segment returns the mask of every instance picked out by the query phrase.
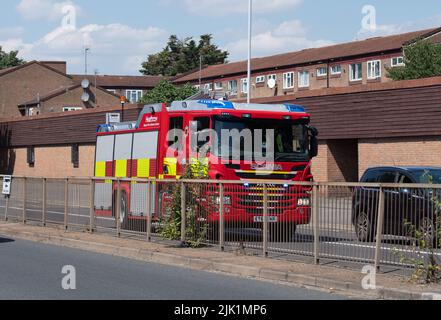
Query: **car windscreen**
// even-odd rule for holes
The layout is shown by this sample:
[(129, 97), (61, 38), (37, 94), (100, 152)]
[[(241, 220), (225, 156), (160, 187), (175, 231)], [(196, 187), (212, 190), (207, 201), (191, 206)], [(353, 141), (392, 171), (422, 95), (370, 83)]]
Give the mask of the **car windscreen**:
[[(308, 133), (306, 125), (293, 121), (261, 119), (226, 119), (216, 118), (214, 126), (215, 130), (219, 138), (217, 148), (215, 148), (215, 154), (224, 156), (239, 155), (241, 159), (253, 157), (253, 160), (260, 161), (259, 155), (263, 154), (254, 148), (261, 145), (261, 150), (266, 158), (272, 158), (276, 162), (309, 161), (309, 144)], [(245, 142), (242, 138), (248, 136), (253, 140)], [(233, 143), (234, 138), (239, 139), (240, 143)], [(230, 135), (223, 134), (223, 131), (230, 132)], [(272, 141), (267, 141), (269, 136)], [(226, 138), (229, 141), (221, 141)]]
[(441, 184), (441, 169), (428, 169), (426, 170), (418, 170), (412, 171), (413, 176), (416, 178), (417, 183), (426, 184)]

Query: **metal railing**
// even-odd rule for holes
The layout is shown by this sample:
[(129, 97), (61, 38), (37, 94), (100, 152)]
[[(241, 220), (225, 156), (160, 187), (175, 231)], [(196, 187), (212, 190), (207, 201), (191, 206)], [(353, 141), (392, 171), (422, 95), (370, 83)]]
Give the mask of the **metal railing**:
[(67, 230), (107, 233), (120, 237), (133, 236), (150, 242), (168, 238), (195, 246), (210, 246), (243, 254), (261, 255), (267, 257), (298, 258), (315, 263), (334, 261), (365, 263), (380, 266), (413, 267), (411, 261), (432, 254), (438, 260), (441, 256), (440, 246), (441, 220), (441, 185), (332, 183), (321, 183), (266, 181), (157, 180), (102, 178), (72, 178), (60, 179), (13, 177), (10, 196), (0, 198), (0, 219), (45, 226), (58, 225)]

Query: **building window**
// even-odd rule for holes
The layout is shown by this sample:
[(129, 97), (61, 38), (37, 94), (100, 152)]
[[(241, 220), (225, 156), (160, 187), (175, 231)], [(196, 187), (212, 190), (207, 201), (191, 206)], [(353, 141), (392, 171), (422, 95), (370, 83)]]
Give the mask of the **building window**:
[(259, 76), (257, 77), (256, 78), (256, 84), (261, 84), (265, 82), (266, 77), (264, 76)]
[(193, 87), (198, 90), (200, 90), (200, 85), (194, 85)]
[(107, 91), (111, 93), (116, 94), (116, 90), (114, 89), (107, 89)]
[(331, 74), (334, 75), (340, 75), (342, 73), (342, 69), (341, 65), (335, 65), (331, 67)]
[(362, 63), (358, 63), (356, 64), (351, 64), (350, 67), (350, 81), (361, 81), (362, 79)]
[(35, 148), (33, 147), (28, 147), (27, 150), (27, 162), (30, 167), (34, 167), (35, 163)]
[(215, 90), (222, 90), (223, 89), (223, 85), (222, 82), (218, 82), (216, 83), (215, 84)]
[(290, 89), (294, 88), (294, 72), (290, 72), (288, 73), (284, 73), (283, 76), (283, 89)]
[(63, 107), (63, 112), (67, 112), (76, 111), (82, 110), (82, 108), (80, 107)]
[(248, 79), (246, 78), (242, 79), (241, 80), (241, 92), (245, 94), (249, 93), (248, 92)]
[(309, 71), (303, 71), (298, 73), (300, 74), (298, 75), (299, 79), (299, 86), (300, 88), (304, 88), (309, 87), (309, 81), (310, 75)]
[(140, 102), (143, 94), (142, 90), (126, 90), (126, 96), (127, 100), (131, 103), (136, 103)]
[(207, 91), (213, 91), (213, 83), (206, 83), (204, 86), (204, 90)]
[(73, 165), (74, 168), (79, 168), (79, 145), (77, 144), (73, 144), (71, 148), (71, 161)]
[(323, 77), (327, 76), (327, 68), (325, 67), (320, 67), (322, 68), (318, 68), (317, 71), (317, 77)]
[(381, 77), (381, 62), (380, 60), (377, 60), (373, 61), (368, 61), (367, 65), (368, 75), (367, 74), (368, 79), (377, 79)]
[(238, 84), (237, 80), (232, 80), (228, 81), (228, 91), (233, 94), (237, 94), (237, 88)]
[(404, 58), (402, 57), (396, 57), (391, 59), (391, 66), (394, 67), (401, 67), (405, 65), (404, 60)]

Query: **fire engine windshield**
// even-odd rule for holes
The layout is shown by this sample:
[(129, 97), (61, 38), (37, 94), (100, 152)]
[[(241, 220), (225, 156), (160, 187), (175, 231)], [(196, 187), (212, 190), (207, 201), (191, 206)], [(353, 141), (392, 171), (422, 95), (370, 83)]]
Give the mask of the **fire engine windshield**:
[(301, 123), (290, 120), (260, 119), (223, 119), (219, 118), (214, 120), (214, 128), (217, 134), (217, 146), (214, 151), (215, 155), (225, 159), (236, 160), (266, 161), (277, 162), (288, 162), (309, 161), (309, 144), (308, 131), (306, 125)]

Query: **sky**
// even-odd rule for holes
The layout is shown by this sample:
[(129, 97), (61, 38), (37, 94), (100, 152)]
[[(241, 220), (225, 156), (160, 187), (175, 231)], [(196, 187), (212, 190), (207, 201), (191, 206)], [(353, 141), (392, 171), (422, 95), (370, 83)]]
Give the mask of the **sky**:
[[(81, 74), (85, 72), (84, 49), (89, 47), (88, 62), (88, 73), (138, 75), (141, 64), (149, 55), (160, 51), (165, 45), (169, 36), (175, 34), (182, 39), (189, 37), (197, 38), (202, 34), (212, 34), (217, 45), (230, 52), (229, 62), (247, 59), (248, 0), (121, 0), (3, 0), (0, 24), (0, 45), (6, 51), (19, 50), (21, 58), (28, 60), (60, 60), (68, 62), (68, 73)], [(374, 37), (441, 26), (441, 0), (408, 1), (400, 0), (341, 0), (337, 1), (321, 0), (253, 0), (253, 57), (258, 57)]]

